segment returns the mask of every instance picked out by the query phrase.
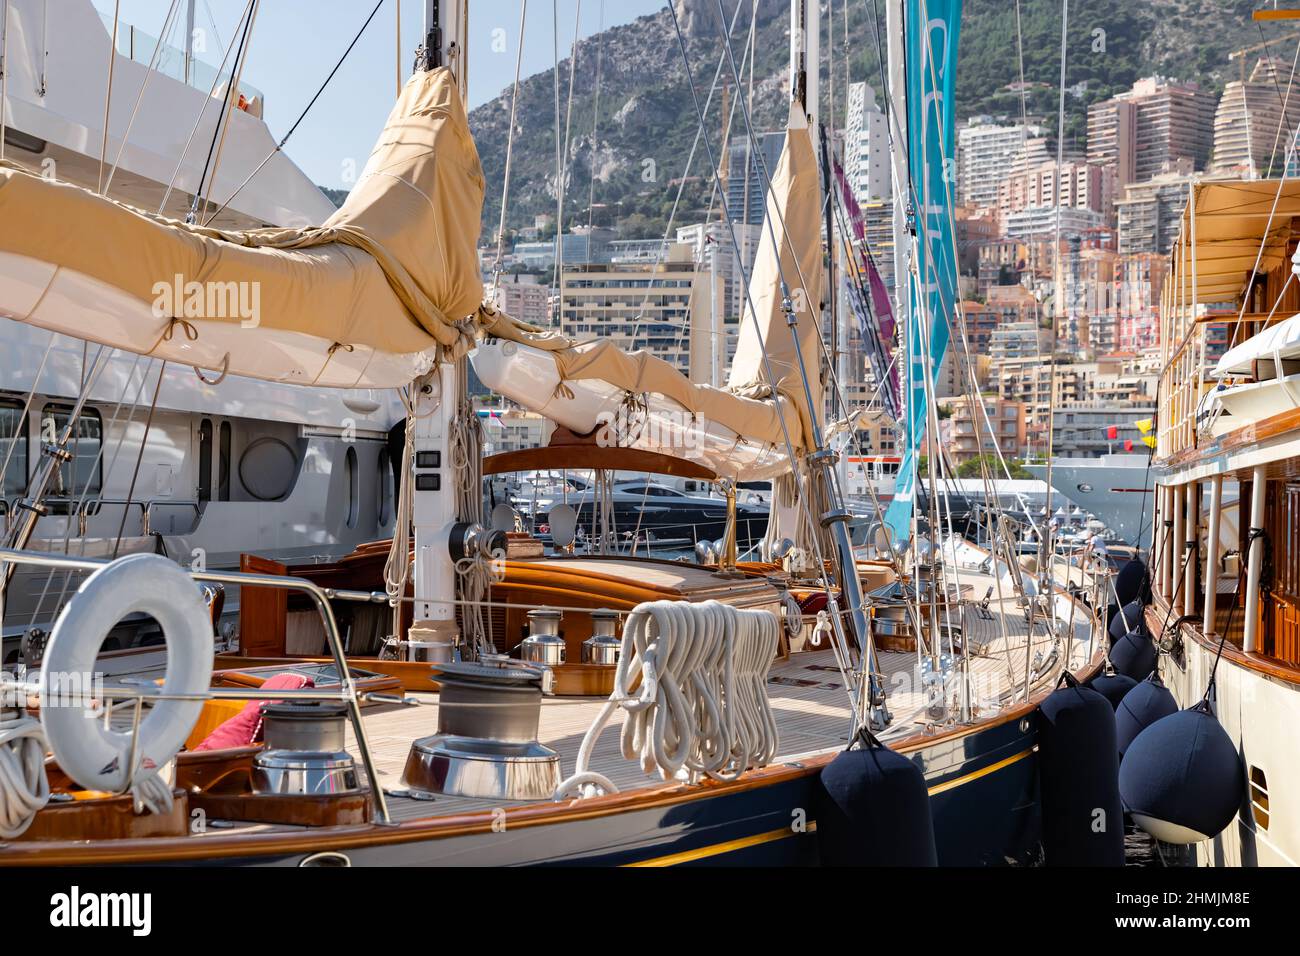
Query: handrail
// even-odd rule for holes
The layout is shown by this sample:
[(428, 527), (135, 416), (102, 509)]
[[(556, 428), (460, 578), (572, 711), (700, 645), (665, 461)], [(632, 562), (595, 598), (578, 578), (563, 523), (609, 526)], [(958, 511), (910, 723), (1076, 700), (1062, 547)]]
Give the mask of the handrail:
[[(392, 823), (362, 721), (360, 706), (360, 695), (344, 654), (337, 624), (327, 591), (306, 578), (243, 572), (183, 569), (193, 580), (301, 591), (307, 593), (314, 601), (324, 621), (327, 641), (339, 673), (340, 689), (335, 693), (321, 691), (316, 699), (341, 699), (348, 708), (358, 746), (369, 781), (379, 823), (386, 826)], [(0, 548), (0, 569), (9, 564), (39, 566), (60, 569), (93, 571), (112, 562), (100, 559), (84, 558)], [(272, 699), (256, 688), (210, 688), (202, 695), (170, 695), (141, 691), (122, 690), (120, 697), (142, 700), (147, 696), (151, 699), (245, 699), (249, 700)], [(295, 696), (293, 692), (276, 690), (274, 699), (284, 699)]]

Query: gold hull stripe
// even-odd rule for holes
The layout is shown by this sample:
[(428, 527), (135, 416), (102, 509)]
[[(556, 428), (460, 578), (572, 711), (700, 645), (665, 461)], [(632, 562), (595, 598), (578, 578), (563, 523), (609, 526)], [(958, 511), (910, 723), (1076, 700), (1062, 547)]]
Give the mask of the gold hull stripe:
[[(795, 832), (787, 827), (716, 844), (627, 864), (624, 867), (665, 867), (683, 864), (775, 841), (816, 831), (816, 821), (812, 821), (805, 831)], [(1031, 755), (1035, 748), (1030, 748), (964, 776), (930, 787), (927, 792), (932, 796), (942, 793), (996, 772)]]

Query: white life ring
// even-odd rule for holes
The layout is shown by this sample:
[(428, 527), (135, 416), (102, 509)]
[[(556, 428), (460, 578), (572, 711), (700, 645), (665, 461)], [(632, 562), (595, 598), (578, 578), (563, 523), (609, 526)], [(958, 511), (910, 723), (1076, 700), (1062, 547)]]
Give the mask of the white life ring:
[(137, 769), (147, 774), (164, 766), (182, 747), (204, 706), (201, 700), (159, 700), (142, 720), (135, 750), (136, 768), (128, 768), (132, 750), (132, 734), (110, 730), (83, 698), (59, 701), (58, 687), (84, 685), (96, 671), (96, 659), (109, 630), (128, 615), (139, 612), (152, 616), (161, 627), (168, 654), (162, 694), (197, 695), (209, 688), (213, 659), (213, 636), (209, 614), (197, 585), (175, 562), (156, 554), (135, 554), (117, 560), (90, 574), (60, 614), (43, 657), (41, 677), (43, 694), (40, 718), (48, 743), (61, 768), (83, 788), (121, 793), (134, 783)]

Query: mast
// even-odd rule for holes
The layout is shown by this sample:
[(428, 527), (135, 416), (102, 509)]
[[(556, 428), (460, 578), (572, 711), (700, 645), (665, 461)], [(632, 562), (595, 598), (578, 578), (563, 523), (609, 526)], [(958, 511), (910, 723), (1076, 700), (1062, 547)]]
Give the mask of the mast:
[[(434, 643), (448, 647), (459, 643), (460, 635), (455, 612), (456, 579), (455, 558), (463, 555), (473, 530), (457, 523), (457, 476), (450, 456), (450, 444), (464, 382), (457, 363), (442, 356), (437, 368), (413, 383), (409, 470), (402, 477), (410, 483), (411, 519), (415, 538), (413, 627), (432, 636)], [(464, 43), (467, 15), (466, 0), (425, 0), (424, 42), (417, 50), (414, 70), (426, 72), (446, 65), (455, 74), (462, 101), (465, 97), (466, 51)]]
[[(843, 506), (842, 489), (837, 481), (838, 455), (826, 445), (821, 421), (825, 413), (824, 402), (817, 408), (807, 363), (799, 339), (796, 314), (790, 310), (787, 290), (787, 316), (812, 424), (811, 449), (805, 460), (812, 493), (801, 504), (831, 541), (834, 553), (832, 559), (844, 606), (860, 656), (861, 686), (870, 725), (880, 730), (891, 721), (878, 668), (856, 558), (848, 528), (851, 515)], [(791, 86), (793, 102), (807, 115), (810, 135), (817, 132), (819, 81), (819, 33), (816, 16), (819, 6), (806, 0), (791, 0)], [(832, 596), (829, 608), (836, 629), (842, 626), (836, 597)], [(816, 310), (820, 306), (810, 303), (806, 307)], [(827, 161), (823, 140), (823, 161)], [(831, 188), (829, 177), (825, 187)]]

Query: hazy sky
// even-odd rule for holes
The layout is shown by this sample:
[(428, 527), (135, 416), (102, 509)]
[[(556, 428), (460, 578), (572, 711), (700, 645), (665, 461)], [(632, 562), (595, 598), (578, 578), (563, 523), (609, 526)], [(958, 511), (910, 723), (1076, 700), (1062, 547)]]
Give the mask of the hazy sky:
[[(340, 188), (343, 163), (349, 159), (360, 169), (384, 123), (396, 93), (396, 12), (400, 0), (383, 0), (378, 13), (337, 75), (287, 145), (286, 152), (317, 184)], [(313, 95), (374, 6), (374, 0), (261, 0), (243, 78), (266, 95), (265, 119), (276, 138), (283, 135)], [(606, 27), (628, 22), (665, 6), (662, 0), (532, 0), (527, 4), (522, 77), (546, 70), (553, 64), (553, 10), (558, 13), (561, 60), (568, 56), (580, 4), (582, 37), (598, 32), (602, 19)], [(474, 0), (470, 5), (470, 105), (491, 99), (512, 82), (518, 39), (520, 0)], [(215, 37), (205, 37), (207, 50), (197, 57), (215, 66), (220, 63), (244, 7), (244, 0), (197, 0), (197, 26), (209, 31), (215, 21)], [(166, 16), (171, 0), (121, 0), (120, 20), (156, 37)], [(408, 76), (422, 27), (423, 0), (401, 0), (402, 78)], [(180, 27), (171, 34), (177, 46), (181, 41), (186, 0), (180, 0)], [(111, 18), (115, 0), (94, 0), (96, 8)]]

